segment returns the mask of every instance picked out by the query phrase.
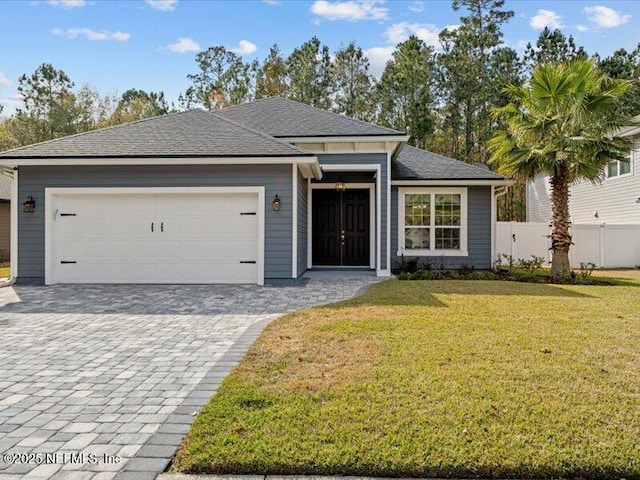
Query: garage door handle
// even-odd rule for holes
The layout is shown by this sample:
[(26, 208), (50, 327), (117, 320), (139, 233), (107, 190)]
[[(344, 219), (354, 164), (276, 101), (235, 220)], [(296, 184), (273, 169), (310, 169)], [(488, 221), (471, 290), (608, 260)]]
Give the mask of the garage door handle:
[(161, 232), (165, 231), (163, 229), (163, 221), (161, 224)]
[(151, 226), (151, 232), (154, 232), (154, 224), (152, 221)]
[(64, 261), (64, 260), (59, 263), (64, 264), (75, 264), (78, 262), (74, 261)]
[(256, 261), (252, 261), (242, 260), (239, 262), (242, 264), (256, 264)]

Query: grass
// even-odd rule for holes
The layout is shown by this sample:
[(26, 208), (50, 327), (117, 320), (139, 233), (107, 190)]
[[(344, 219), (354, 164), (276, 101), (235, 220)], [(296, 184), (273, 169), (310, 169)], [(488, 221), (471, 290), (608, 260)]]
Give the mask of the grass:
[(0, 266), (0, 278), (10, 277), (10, 267), (8, 266)]
[(431, 477), (608, 478), (640, 478), (640, 316), (638, 305), (640, 274), (627, 275), (624, 286), (567, 286), (506, 282), (461, 281), (387, 282), (374, 285), (366, 294), (354, 300), (288, 315), (271, 324), (196, 419), (171, 467), (174, 472), (205, 473), (310, 474)]

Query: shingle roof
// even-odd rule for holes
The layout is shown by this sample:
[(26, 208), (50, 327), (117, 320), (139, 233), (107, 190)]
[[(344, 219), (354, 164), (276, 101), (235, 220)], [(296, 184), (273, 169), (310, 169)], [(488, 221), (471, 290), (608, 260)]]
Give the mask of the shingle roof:
[(406, 144), (392, 162), (392, 180), (501, 180), (503, 177), (483, 167), (466, 163), (407, 145)]
[(261, 131), (275, 137), (316, 137), (339, 136), (375, 136), (404, 135), (404, 132), (378, 126), (291, 100), (279, 97), (272, 97), (219, 110), (215, 113), (252, 129)]
[(81, 157), (85, 158), (108, 157), (252, 157), (271, 157), (314, 156), (291, 145), (204, 110), (192, 110), (184, 112), (175, 113), (52, 140), (0, 153), (0, 158), (58, 158)]
[(9, 200), (11, 197), (11, 184), (12, 180), (8, 177), (0, 174), (0, 200)]

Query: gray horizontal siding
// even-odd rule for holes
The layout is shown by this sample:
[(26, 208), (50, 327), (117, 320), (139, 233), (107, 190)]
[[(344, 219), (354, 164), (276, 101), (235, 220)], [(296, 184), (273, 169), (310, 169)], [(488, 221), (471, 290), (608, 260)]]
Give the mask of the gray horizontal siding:
[[(491, 269), (491, 187), (468, 187), (468, 210), (467, 214), (468, 224), (467, 232), (468, 236), (468, 247), (469, 257), (448, 257), (437, 256), (420, 258), (431, 263), (434, 268), (439, 268), (443, 263), (445, 268), (459, 268), (464, 265), (472, 266), (478, 269)], [(397, 255), (398, 247), (398, 187), (392, 187), (391, 218), (392, 227), (391, 246), (392, 266), (396, 266), (401, 262), (401, 257)]]
[(381, 225), (381, 249), (382, 255), (380, 269), (388, 269), (386, 258), (387, 248), (387, 188), (388, 184), (387, 153), (370, 153), (368, 154), (333, 154), (329, 155), (317, 154), (318, 158), (321, 165), (326, 164), (355, 164), (359, 165), (366, 164), (376, 164), (381, 166), (381, 211), (379, 220)]
[[(19, 189), (22, 197), (33, 196), (36, 201), (36, 211), (32, 214), (19, 213), (18, 239), (19, 245), (19, 282), (44, 282), (44, 211), (45, 187), (172, 187), (265, 186), (265, 279), (291, 278), (292, 232), (292, 186), (291, 165), (168, 165), (163, 166), (79, 166), (19, 167)], [(274, 212), (270, 205), (276, 193), (282, 199), (280, 212)]]

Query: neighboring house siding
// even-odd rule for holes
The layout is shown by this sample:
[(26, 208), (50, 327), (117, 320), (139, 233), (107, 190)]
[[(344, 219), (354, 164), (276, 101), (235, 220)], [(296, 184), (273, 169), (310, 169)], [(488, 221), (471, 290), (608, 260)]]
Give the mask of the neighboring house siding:
[[(491, 269), (491, 187), (468, 187), (467, 199), (468, 203), (467, 220), (468, 244), (469, 257), (445, 257), (441, 256), (419, 257), (422, 261), (428, 261), (435, 268), (459, 268), (464, 265), (472, 266), (478, 269)], [(398, 254), (398, 187), (393, 186), (392, 190), (391, 203), (391, 226), (392, 230), (391, 245), (392, 268), (398, 265), (402, 259)], [(465, 185), (458, 185), (464, 188)]]
[(0, 262), (4, 262), (9, 260), (10, 248), (10, 204), (5, 202), (0, 202)]
[[(640, 138), (636, 138), (632, 159), (632, 165), (631, 174), (617, 177), (607, 178), (600, 185), (595, 185), (588, 181), (583, 181), (571, 186), (570, 209), (571, 221), (576, 224), (640, 224), (640, 204), (636, 203), (640, 195)], [(550, 189), (547, 176), (538, 176), (534, 181), (529, 183), (527, 187), (527, 220), (531, 222), (547, 222), (551, 220), (551, 204), (549, 199)], [(594, 217), (597, 210), (598, 218)]]
[(386, 261), (387, 245), (387, 182), (388, 178), (387, 161), (387, 153), (371, 153), (369, 154), (318, 154), (317, 156), (321, 165), (326, 164), (377, 164), (381, 166), (381, 218), (376, 220), (381, 221), (381, 269), (385, 269), (389, 268)]
[[(44, 279), (44, 200), (46, 187), (176, 187), (231, 186), (265, 186), (265, 280), (291, 278), (292, 236), (292, 184), (291, 165), (155, 165), (151, 166), (77, 166), (19, 167), (19, 191), (34, 197), (37, 203), (35, 214), (26, 214), (19, 211), (18, 231), (19, 253), (19, 283), (42, 283)], [(282, 200), (282, 209), (278, 212), (272, 211), (271, 202), (276, 193)]]
[(307, 224), (308, 222), (307, 198), (308, 182), (298, 170), (298, 193), (298, 212), (297, 229), (298, 233), (297, 242), (297, 273), (299, 277), (307, 270), (308, 228)]

